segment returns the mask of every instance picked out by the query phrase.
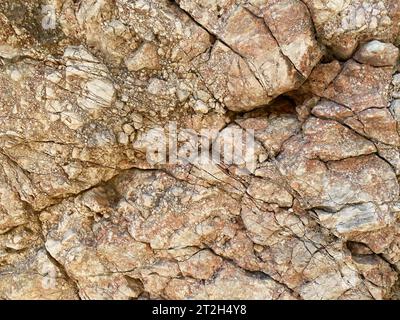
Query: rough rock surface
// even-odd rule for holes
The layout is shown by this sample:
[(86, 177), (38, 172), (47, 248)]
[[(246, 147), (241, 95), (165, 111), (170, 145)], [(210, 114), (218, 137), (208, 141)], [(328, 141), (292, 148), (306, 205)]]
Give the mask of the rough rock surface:
[[(392, 299), (399, 297), (400, 249), (400, 72), (399, 61), (400, 27), (400, 4), (398, 0), (155, 0), (30, 0), (1, 0), (0, 5), (0, 299)], [(177, 133), (178, 162), (169, 144), (166, 159), (153, 150), (165, 129)], [(194, 137), (196, 148), (208, 139), (207, 152), (188, 157)], [(204, 161), (213, 146), (221, 146), (218, 162)], [(241, 157), (229, 157), (230, 151), (241, 149)]]

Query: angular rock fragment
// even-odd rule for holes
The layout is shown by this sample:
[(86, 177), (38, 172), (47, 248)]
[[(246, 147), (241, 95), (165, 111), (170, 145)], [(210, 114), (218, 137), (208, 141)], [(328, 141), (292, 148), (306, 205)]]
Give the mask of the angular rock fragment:
[(323, 120), (310, 117), (303, 126), (303, 130), (305, 137), (305, 145), (303, 151), (308, 158), (313, 159), (318, 159), (322, 161), (326, 161), (339, 160), (366, 154), (374, 153), (377, 150), (373, 143), (355, 133), (351, 130), (335, 121), (327, 120)]
[(319, 96), (323, 96), (323, 92), (336, 77), (340, 72), (342, 67), (340, 63), (336, 60), (330, 63), (322, 64), (322, 63), (316, 66), (303, 86), (298, 90), (303, 91), (308, 91), (315, 95)]
[(125, 62), (126, 65), (129, 71), (138, 71), (144, 69), (155, 70), (160, 68), (159, 55), (158, 57), (157, 48), (154, 44), (149, 43), (145, 43), (135, 51), (132, 55), (128, 56)]
[(288, 91), (297, 85), (297, 71), (282, 53), (278, 43), (263, 21), (253, 15), (247, 10), (239, 7), (229, 17), (224, 27), (220, 32), (220, 38), (236, 53), (243, 57), (257, 78), (263, 86), (269, 96), (275, 96)]
[(398, 0), (176, 0), (124, 0), (40, 1), (4, 0), (0, 2), (0, 299), (353, 299), (394, 299), (399, 296), (400, 244), (400, 136), (400, 78), (398, 62), (400, 8)]
[(217, 41), (212, 49), (210, 59), (205, 65), (200, 68), (200, 72), (207, 85), (214, 94), (215, 98), (224, 103), (230, 109), (234, 111), (244, 111), (253, 109), (266, 104), (272, 100), (272, 99), (264, 89), (262, 84), (250, 68), (244, 59), (235, 53), (228, 47), (221, 42)]
[[(242, 6), (236, 6), (229, 1), (219, 4), (209, 3), (205, 4), (189, 1), (180, 1), (179, 5), (193, 16), (202, 26), (233, 51), (226, 59), (232, 60), (225, 66), (222, 64), (217, 67), (222, 74), (233, 75), (231, 66), (237, 64), (235, 55), (239, 55), (247, 67), (238, 67), (253, 73), (254, 81), (258, 81), (261, 88), (251, 91), (255, 94), (250, 96), (237, 90), (231, 90), (224, 101), (230, 110), (250, 110), (268, 103), (273, 98), (298, 87), (302, 78), (308, 76), (312, 69), (320, 60), (322, 53), (315, 40), (309, 15), (305, 6), (299, 1), (292, 1), (282, 4), (270, 2), (268, 7), (263, 7), (263, 11), (260, 16), (256, 16), (252, 11)], [(207, 63), (206, 71), (202, 71), (203, 78), (208, 79), (211, 75), (214, 79), (219, 77), (215, 64), (217, 52), (214, 48), (211, 54), (212, 58)], [(211, 91), (220, 99), (222, 87), (211, 85)], [(288, 27), (284, 29), (277, 26), (284, 20)], [(255, 86), (250, 83), (245, 83), (240, 86)], [(295, 15), (288, 13), (295, 11)], [(236, 73), (244, 73), (238, 70)], [(233, 81), (224, 80), (229, 83)]]
[(210, 278), (220, 269), (223, 262), (223, 259), (220, 257), (207, 250), (202, 250), (204, 251), (200, 251), (188, 259), (180, 263), (179, 262), (179, 267), (182, 272), (184, 276), (189, 276), (198, 279), (205, 279), (205, 280)]
[(340, 122), (345, 120), (354, 116), (354, 112), (349, 108), (329, 100), (321, 100), (312, 110), (312, 114), (318, 117), (318, 118), (327, 119), (331, 119)]
[(335, 213), (330, 213), (317, 210), (318, 217), (323, 225), (334, 229), (339, 234), (345, 236), (352, 233), (372, 231), (384, 228), (394, 222), (388, 207), (387, 205), (377, 206), (372, 203), (365, 203), (363, 204), (346, 207)]
[(354, 56), (354, 59), (361, 63), (367, 64), (378, 67), (395, 66), (398, 60), (399, 56), (399, 49), (391, 43), (384, 43), (375, 40), (365, 44), (358, 50)]
[(316, 29), (318, 35), (322, 42), (328, 46), (338, 58), (345, 59), (350, 58), (356, 49), (359, 43), (368, 40), (376, 39), (384, 41), (393, 42), (398, 34), (400, 17), (399, 12), (399, 3), (395, 0), (374, 1), (358, 0), (303, 0), (310, 10)]
[[(279, 166), (283, 175), (287, 177), (291, 187), (303, 197), (304, 206), (322, 208), (335, 211), (340, 209), (347, 204), (375, 201), (381, 203), (392, 201), (397, 198), (399, 190), (397, 179), (390, 165), (375, 155), (362, 156), (324, 163), (316, 159), (310, 160), (299, 152), (303, 147), (298, 141), (293, 140), (286, 147), (284, 152), (279, 157)], [(294, 150), (298, 151), (290, 156)]]
[(267, 1), (267, 5), (262, 7), (262, 13), (266, 23), (274, 37), (277, 41), (283, 54), (287, 57), (299, 72), (306, 78), (308, 77), (314, 67), (319, 61), (322, 56), (322, 53), (315, 38), (313, 24), (306, 5), (302, 1), (294, 0), (288, 0), (284, 1)]
[(397, 124), (393, 117), (388, 109), (380, 109), (370, 108), (359, 113), (358, 116), (359, 121), (363, 124), (363, 131), (371, 138), (389, 145), (399, 146), (400, 142), (399, 132), (397, 130)]
[(275, 203), (282, 207), (290, 207), (293, 201), (293, 197), (286, 190), (280, 186), (272, 182), (264, 180), (258, 179), (253, 179), (247, 191), (248, 194), (254, 198), (268, 203)]
[(262, 143), (270, 155), (275, 155), (280, 151), (283, 144), (286, 141), (300, 130), (300, 124), (296, 116), (290, 113), (279, 115), (272, 113), (266, 116), (251, 117), (250, 114), (248, 118), (235, 120), (243, 129), (250, 130), (254, 130), (254, 135), (258, 142)]

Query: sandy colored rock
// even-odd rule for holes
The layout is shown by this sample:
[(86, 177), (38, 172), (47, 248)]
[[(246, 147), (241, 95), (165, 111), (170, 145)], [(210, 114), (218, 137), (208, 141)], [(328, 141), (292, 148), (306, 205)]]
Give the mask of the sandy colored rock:
[(232, 51), (229, 47), (218, 41), (212, 49), (210, 58), (205, 65), (200, 68), (200, 72), (216, 98), (223, 103), (230, 109), (234, 111), (243, 111), (250, 110), (268, 103), (273, 100), (264, 89), (263, 84), (257, 78), (244, 59)]
[(359, 112), (369, 108), (382, 108), (387, 107), (389, 96), (388, 90), (392, 72), (390, 68), (377, 68), (367, 65), (360, 64), (350, 59), (344, 66), (341, 72), (324, 92), (323, 96), (338, 103), (348, 107), (354, 112)]
[(398, 60), (399, 56), (399, 49), (391, 43), (383, 43), (379, 41), (372, 41), (365, 44), (355, 53), (354, 59), (359, 62), (372, 65), (378, 67), (391, 66), (395, 66)]
[(156, 46), (150, 43), (145, 43), (137, 49), (132, 55), (128, 56), (125, 62), (126, 65), (129, 71), (138, 71), (144, 69), (148, 69), (152, 70), (160, 68), (159, 59)]
[(319, 299), (378, 300), (399, 298), (400, 242), (400, 111), (399, 34), (400, 6), (398, 0), (217, 0), (137, 1), (117, 0), (47, 1), (45, 9), (43, 1), (2, 0), (0, 10), (0, 299), (117, 300), (150, 299), (217, 299), (304, 300)]
[(357, 48), (358, 44), (367, 40), (375, 39), (392, 42), (396, 39), (399, 28), (399, 3), (395, 0), (375, 1), (353, 0), (337, 0), (333, 1), (325, 0), (303, 0), (310, 10), (316, 29), (318, 35), (323, 43), (327, 45), (339, 58), (346, 59), (350, 58)]
[(302, 1), (292, 0), (286, 1), (268, 1), (266, 6), (262, 8), (263, 17), (271, 32), (278, 43), (282, 52), (302, 75), (307, 78), (322, 56), (322, 53), (315, 38), (312, 21), (307, 7)]

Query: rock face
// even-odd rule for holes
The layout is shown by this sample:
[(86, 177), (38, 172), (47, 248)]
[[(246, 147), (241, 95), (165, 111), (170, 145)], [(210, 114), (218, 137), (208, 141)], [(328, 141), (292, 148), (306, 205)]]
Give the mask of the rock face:
[(0, 2), (0, 299), (393, 299), (399, 296), (400, 249), (400, 79), (399, 54), (400, 6), (398, 0), (252, 0), (248, 1), (150, 0), (15, 1), (7, 0)]
[(355, 54), (354, 59), (362, 63), (369, 64), (373, 66), (381, 67), (386, 66), (395, 66), (397, 62), (399, 55), (399, 49), (395, 46), (389, 43), (384, 43), (375, 40), (367, 43), (362, 46)]

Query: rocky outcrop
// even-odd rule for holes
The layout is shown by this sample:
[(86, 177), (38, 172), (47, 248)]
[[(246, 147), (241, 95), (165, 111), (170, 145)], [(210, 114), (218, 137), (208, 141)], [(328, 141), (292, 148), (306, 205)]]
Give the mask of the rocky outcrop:
[(197, 0), (157, 1), (94, 0), (8, 1), (0, 2), (0, 299), (393, 299), (399, 296), (400, 244), (400, 84), (399, 49), (400, 7), (397, 0), (326, 0), (204, 1)]

